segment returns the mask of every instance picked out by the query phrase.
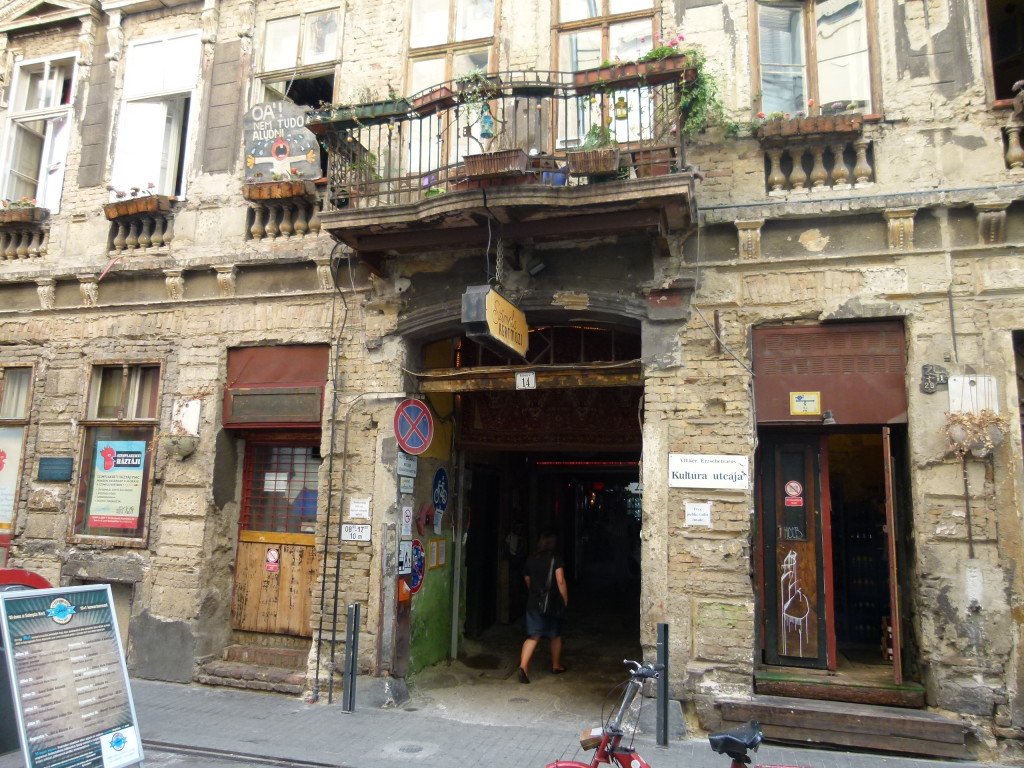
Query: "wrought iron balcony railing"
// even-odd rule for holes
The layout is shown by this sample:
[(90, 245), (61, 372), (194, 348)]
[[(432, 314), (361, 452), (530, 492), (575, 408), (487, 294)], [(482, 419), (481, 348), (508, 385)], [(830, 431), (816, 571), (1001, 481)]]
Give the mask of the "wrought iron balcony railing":
[[(519, 72), (470, 76), (439, 84), (406, 99), (349, 106), (324, 107), (310, 113), (310, 128), (320, 135), (328, 154), (328, 184), (324, 212), (405, 205), (465, 190), (514, 185), (574, 186), (665, 175), (683, 170), (680, 100), (687, 78), (683, 69), (667, 71), (664, 65), (656, 77), (621, 72), (621, 67), (609, 67), (607, 78), (591, 73)], [(589, 83), (580, 77), (590, 73)]]

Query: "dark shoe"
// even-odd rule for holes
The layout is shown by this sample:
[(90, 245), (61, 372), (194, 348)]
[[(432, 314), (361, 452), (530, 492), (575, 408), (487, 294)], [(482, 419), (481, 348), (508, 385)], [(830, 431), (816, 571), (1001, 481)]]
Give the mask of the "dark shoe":
[(529, 684), (530, 680), (525, 670), (520, 667), (518, 671), (519, 682), (523, 684)]
[(552, 673), (556, 675), (564, 673), (568, 670), (564, 667), (553, 667), (551, 671)]

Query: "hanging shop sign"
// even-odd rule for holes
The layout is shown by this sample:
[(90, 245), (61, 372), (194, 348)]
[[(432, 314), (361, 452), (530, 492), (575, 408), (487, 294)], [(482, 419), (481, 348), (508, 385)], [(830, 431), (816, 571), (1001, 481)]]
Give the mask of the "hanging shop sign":
[(143, 489), (143, 476), (147, 443), (143, 441), (108, 441), (100, 440), (96, 443), (93, 481), (90, 493), (88, 510), (90, 527), (135, 529), (138, 525)]
[(77, 587), (0, 593), (0, 628), (14, 696), (16, 716), (25, 765), (34, 768), (54, 767), (69, 768), (121, 768), (142, 763), (143, 751), (109, 585), (90, 585)]
[(749, 481), (749, 468), (748, 457), (744, 455), (710, 455), (669, 453), (669, 487), (739, 490), (747, 490)]
[(426, 553), (423, 545), (420, 540), (415, 539), (411, 542), (412, 552), (411, 571), (409, 581), (409, 588), (412, 593), (418, 592), (421, 587), (425, 576), (426, 568)]
[(424, 453), (430, 446), (434, 433), (434, 426), (433, 417), (428, 406), (424, 402), (413, 399), (406, 399), (396, 409), (394, 420), (394, 432), (400, 448), (406, 453), (414, 456)]
[(286, 101), (256, 103), (246, 114), (244, 120), (246, 176), (256, 182), (303, 178), (309, 180), (319, 178), (321, 174), (319, 149), (316, 136), (306, 127), (307, 117), (305, 108)]
[(520, 357), (525, 357), (529, 342), (529, 328), (523, 312), (491, 286), (468, 286), (462, 297), (462, 321), (468, 337), (497, 353), (504, 355), (511, 351)]
[(12, 525), (15, 503), (23, 439), (23, 427), (12, 427), (0, 429), (0, 537), (10, 536), (12, 532)]

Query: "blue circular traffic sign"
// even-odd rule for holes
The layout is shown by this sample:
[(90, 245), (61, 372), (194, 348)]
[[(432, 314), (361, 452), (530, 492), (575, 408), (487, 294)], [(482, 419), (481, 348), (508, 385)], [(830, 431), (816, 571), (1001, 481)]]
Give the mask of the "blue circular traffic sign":
[(432, 483), (432, 502), (436, 511), (442, 513), (446, 510), (448, 504), (449, 494), (449, 481), (448, 474), (444, 468), (439, 468), (434, 475)]
[(418, 455), (429, 449), (434, 433), (434, 423), (429, 407), (423, 402), (413, 399), (406, 399), (397, 407), (394, 418), (394, 432), (400, 448), (407, 454)]

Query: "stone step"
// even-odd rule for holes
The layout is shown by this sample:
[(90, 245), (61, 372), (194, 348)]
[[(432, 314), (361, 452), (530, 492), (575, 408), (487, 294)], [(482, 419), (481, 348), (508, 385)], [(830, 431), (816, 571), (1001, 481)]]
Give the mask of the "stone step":
[(756, 695), (749, 699), (720, 698), (716, 701), (725, 729), (749, 720), (756, 720), (761, 723), (766, 740), (801, 744), (807, 746), (827, 746), (898, 752), (925, 756), (963, 759), (972, 757), (965, 740), (968, 728), (960, 719), (949, 719), (933, 713), (902, 708), (762, 695)]
[(302, 695), (305, 687), (305, 672), (293, 669), (273, 666), (249, 664), (231, 661), (211, 661), (204, 665), (196, 679), (200, 684), (213, 685), (255, 690), (273, 691), (295, 695)]
[(263, 646), (240, 644), (235, 644), (225, 648), (223, 655), (224, 661), (283, 668), (300, 671), (304, 671), (307, 665), (308, 649), (302, 649), (268, 646)]

